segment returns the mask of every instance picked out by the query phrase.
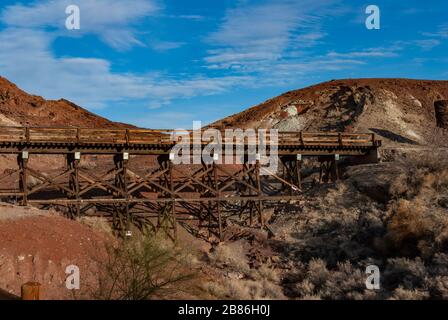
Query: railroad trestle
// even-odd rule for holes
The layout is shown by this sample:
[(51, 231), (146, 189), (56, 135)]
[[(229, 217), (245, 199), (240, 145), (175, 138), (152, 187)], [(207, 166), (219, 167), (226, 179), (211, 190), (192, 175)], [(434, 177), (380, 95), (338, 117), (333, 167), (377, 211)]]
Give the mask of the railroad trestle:
[[(167, 131), (146, 130), (110, 130), (67, 128), (26, 128), (0, 127), (0, 154), (16, 157), (17, 167), (8, 167), (0, 177), (0, 199), (27, 205), (59, 209), (71, 219), (92, 215), (101, 215), (110, 220), (114, 230), (124, 236), (129, 236), (135, 228), (145, 232), (163, 232), (173, 240), (177, 239), (179, 225), (183, 226), (196, 235), (211, 241), (222, 241), (231, 237), (232, 226), (239, 225), (269, 229), (265, 207), (275, 202), (301, 199), (302, 189), (301, 171), (305, 157), (318, 158), (320, 165), (320, 182), (332, 182), (339, 178), (338, 162), (344, 157), (358, 157), (372, 161), (380, 144), (373, 134), (301, 133), (280, 133), (277, 153), (279, 169), (271, 173), (261, 163), (259, 157), (251, 163), (246, 155), (240, 164), (223, 164), (216, 161), (198, 164), (174, 164), (169, 153), (175, 143), (166, 138)], [(55, 157), (51, 167), (43, 165), (42, 157)], [(55, 164), (63, 159), (64, 165)]]

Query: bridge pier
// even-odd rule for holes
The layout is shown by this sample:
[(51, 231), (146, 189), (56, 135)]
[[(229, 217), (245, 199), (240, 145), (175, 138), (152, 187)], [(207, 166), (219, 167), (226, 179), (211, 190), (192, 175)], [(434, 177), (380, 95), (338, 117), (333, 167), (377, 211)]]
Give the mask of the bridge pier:
[(71, 194), (67, 198), (76, 200), (75, 204), (68, 204), (68, 218), (73, 219), (80, 217), (81, 213), (80, 206), (80, 199), (79, 194), (80, 190), (79, 181), (79, 164), (81, 157), (81, 152), (75, 152), (73, 153), (68, 153), (66, 156), (67, 168), (69, 176), (69, 189), (71, 190)]
[(174, 192), (173, 165), (169, 158), (169, 154), (158, 156), (158, 162), (160, 167), (159, 178), (159, 193), (161, 199), (171, 199), (163, 203), (156, 203), (157, 208), (158, 206), (157, 215), (156, 233), (163, 229), (167, 236), (173, 240), (177, 240), (177, 227), (176, 206)]
[(317, 158), (320, 163), (319, 183), (329, 183), (333, 182), (333, 183), (339, 180), (340, 175), (339, 168), (338, 164), (340, 160), (340, 155), (336, 154), (332, 156), (321, 156)]
[[(296, 155), (292, 155), (280, 156), (280, 162), (283, 168), (284, 176), (287, 181), (291, 184), (295, 186), (300, 190), (302, 181), (301, 175), (302, 163), (302, 157), (301, 153)], [(291, 196), (294, 190), (288, 185), (284, 184), (284, 188), (290, 189)]]
[(113, 229), (117, 232), (123, 236), (131, 235), (132, 216), (130, 215), (128, 186), (127, 167), (129, 156), (128, 152), (122, 152), (113, 156), (114, 166), (114, 185), (117, 189), (114, 193), (114, 197), (118, 199), (125, 199), (125, 202), (116, 204), (115, 209), (115, 214), (113, 218)]
[(22, 205), (24, 206), (28, 205), (28, 161), (29, 155), (28, 151), (21, 151), (17, 157), (18, 161), (19, 171), (19, 190), (21, 194), (22, 201)]

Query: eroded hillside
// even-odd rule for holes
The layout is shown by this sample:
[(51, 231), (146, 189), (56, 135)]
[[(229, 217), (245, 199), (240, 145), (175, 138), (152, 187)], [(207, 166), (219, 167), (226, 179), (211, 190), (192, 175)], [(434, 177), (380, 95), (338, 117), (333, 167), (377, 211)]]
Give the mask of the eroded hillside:
[(357, 132), (373, 132), (382, 137), (386, 144), (424, 145), (433, 144), (436, 127), (434, 104), (436, 100), (448, 99), (448, 81), (411, 80), (407, 79), (353, 79), (349, 80), (337, 80), (324, 83), (298, 90), (288, 92), (237, 114), (228, 117), (213, 124), (220, 127), (265, 128), (275, 128), (281, 131), (334, 131)]

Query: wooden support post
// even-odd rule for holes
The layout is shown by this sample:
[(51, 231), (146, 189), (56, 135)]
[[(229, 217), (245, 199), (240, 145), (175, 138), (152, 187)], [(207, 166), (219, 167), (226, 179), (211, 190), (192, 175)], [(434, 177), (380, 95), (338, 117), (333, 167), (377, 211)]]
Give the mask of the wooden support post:
[(338, 163), (340, 158), (338, 154), (334, 155), (336, 156), (330, 157), (332, 156), (327, 156), (319, 157), (320, 166), (320, 170), (319, 183), (325, 182), (324, 183), (336, 182), (339, 178), (339, 172)]
[[(295, 165), (294, 161), (289, 160), (285, 163), (289, 164), (287, 166), (288, 175), (289, 179), (288, 179), (290, 183), (294, 185), (295, 184), (294, 177), (295, 171), (294, 173), (294, 168), (293, 166)], [(293, 196), (294, 192), (293, 187), (292, 189), (289, 185), (289, 195), (292, 196)]]
[(216, 197), (219, 199), (216, 203), (217, 208), (218, 224), (218, 233), (219, 241), (222, 242), (223, 240), (222, 220), (221, 211), (221, 193), (219, 190), (219, 181), (218, 177), (217, 164), (213, 162), (214, 185), (214, 189), (217, 192)]
[(41, 284), (36, 282), (29, 282), (24, 284), (23, 284), (21, 288), (21, 299), (24, 300), (40, 300), (41, 298)]
[(319, 185), (322, 184), (323, 178), (323, 170), (324, 162), (320, 162), (319, 165)]
[(283, 177), (282, 181), (283, 189), (288, 188), (290, 197), (294, 195), (294, 191), (301, 190), (301, 164), (302, 156), (299, 154), (295, 156), (284, 156), (280, 157), (280, 163), (282, 164), (283, 172)]
[(299, 153), (296, 157), (296, 169), (297, 185), (300, 190), (302, 189), (302, 180), (301, 176), (302, 160), (302, 155), (300, 154)]
[(335, 177), (334, 181), (335, 183), (338, 179), (339, 181), (339, 169), (338, 164), (340, 159), (340, 155), (339, 154), (335, 154), (333, 163), (334, 169), (334, 177)]
[(176, 208), (176, 204), (174, 194), (174, 184), (173, 169), (174, 163), (173, 165), (172, 161), (168, 160), (168, 164), (169, 184), (169, 188), (171, 192), (171, 200), (172, 198), (171, 205), (171, 220), (173, 231), (174, 236), (173, 234), (174, 241), (177, 241), (177, 225)]
[(79, 183), (79, 165), (81, 154), (80, 152), (73, 153), (67, 154), (67, 167), (70, 172), (69, 179), (69, 187), (72, 192), (69, 196), (70, 199), (76, 199), (76, 204), (68, 206), (69, 213), (68, 213), (70, 220), (80, 216), (80, 199), (79, 194), (80, 190)]
[[(166, 189), (167, 187), (169, 188), (167, 180), (167, 164), (170, 160), (171, 153), (170, 155), (162, 155), (158, 156), (158, 161), (160, 173), (158, 177), (158, 184)], [(157, 203), (157, 216), (156, 235), (162, 227), (165, 232), (168, 236), (169, 235), (166, 229), (166, 218), (168, 206), (170, 204), (164, 203)], [(163, 188), (157, 188), (158, 190), (159, 197), (164, 198), (171, 197)]]
[(19, 188), (22, 195), (22, 205), (25, 206), (28, 204), (28, 170), (27, 168), (29, 157), (28, 151), (22, 151), (19, 155), (18, 157), (18, 161), (20, 173), (19, 184)]
[[(245, 171), (243, 176), (246, 180), (246, 182), (250, 184), (251, 180), (251, 173), (250, 166), (248, 162), (247, 161), (244, 165), (244, 167)], [(249, 226), (252, 227), (253, 223), (253, 217), (254, 203), (253, 201), (249, 201), (249, 206), (248, 204), (249, 210)], [(245, 187), (248, 189), (249, 195), (250, 196), (254, 195), (253, 194), (253, 190), (251, 188)]]
[[(258, 191), (258, 196), (260, 197), (262, 196), (261, 181), (260, 159), (257, 159), (256, 164), (256, 168), (255, 173), (256, 177), (256, 187)], [(263, 202), (262, 200), (258, 200), (258, 207), (260, 228), (263, 228), (265, 224), (263, 212)]]
[(129, 158), (129, 154), (126, 152), (114, 155), (115, 171), (115, 186), (121, 191), (116, 194), (116, 198), (124, 198), (126, 199), (125, 203), (119, 204), (115, 207), (116, 212), (116, 216), (115, 220), (118, 218), (118, 226), (116, 221), (115, 222), (115, 226), (122, 235), (126, 235), (130, 233), (130, 228), (132, 224), (132, 217), (130, 216), (129, 203), (128, 181), (127, 176), (127, 165)]
[(126, 234), (128, 234), (130, 230), (131, 225), (133, 224), (133, 220), (131, 215), (130, 212), (129, 205), (130, 207), (129, 201), (130, 197), (128, 189), (128, 181), (127, 170), (129, 158), (129, 153), (125, 152), (124, 151), (121, 155), (122, 159), (122, 190), (124, 194), (126, 201), (124, 209), (124, 213), (126, 218)]
[(334, 165), (334, 158), (333, 158), (326, 156), (322, 156), (324, 157), (319, 157), (318, 161), (320, 162), (319, 184), (325, 183), (329, 183), (332, 179)]
[[(286, 180), (287, 180), (286, 173), (286, 167), (285, 163), (284, 163), (282, 158), (279, 159), (282, 161), (280, 161), (282, 168), (282, 178)], [(286, 188), (286, 184), (282, 182), (282, 190), (285, 190)]]

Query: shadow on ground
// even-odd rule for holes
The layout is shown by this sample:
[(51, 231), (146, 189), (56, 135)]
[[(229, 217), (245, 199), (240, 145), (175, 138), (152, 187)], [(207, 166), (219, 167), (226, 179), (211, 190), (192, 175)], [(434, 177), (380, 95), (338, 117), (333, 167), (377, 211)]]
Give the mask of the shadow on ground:
[(410, 144), (414, 145), (418, 145), (419, 144), (415, 141), (398, 134), (397, 134), (385, 129), (369, 128), (369, 130), (380, 136), (395, 142), (402, 143)]
[(12, 294), (2, 289), (0, 289), (0, 300), (20, 300), (20, 298), (19, 297)]

